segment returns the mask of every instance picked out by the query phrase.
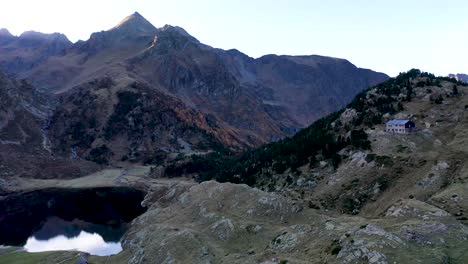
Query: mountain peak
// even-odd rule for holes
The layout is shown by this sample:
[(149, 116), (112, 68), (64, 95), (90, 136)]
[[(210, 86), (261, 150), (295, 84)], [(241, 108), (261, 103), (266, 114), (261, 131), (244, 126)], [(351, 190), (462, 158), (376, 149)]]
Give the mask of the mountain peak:
[(50, 33), (50, 34), (34, 31), (25, 31), (19, 36), (20, 40), (31, 41), (29, 40), (37, 41), (35, 40), (42, 41), (56, 41), (63, 42), (71, 45), (71, 41), (64, 34), (60, 33)]
[(9, 29), (4, 28), (0, 28), (0, 37), (13, 37), (13, 35), (7, 30)]
[(449, 74), (448, 77), (453, 78), (454, 78), (458, 81), (468, 83), (468, 74), (465, 74), (459, 73), (457, 74)]
[(30, 30), (32, 31), (27, 31), (23, 32), (20, 36), (20, 38), (47, 38), (47, 34)]
[(138, 33), (144, 33), (142, 34), (148, 33), (155, 34), (153, 33), (157, 32), (157, 28), (155, 27), (139, 13), (135, 12), (121, 21), (118, 25), (112, 28), (111, 30), (115, 30), (127, 32)]

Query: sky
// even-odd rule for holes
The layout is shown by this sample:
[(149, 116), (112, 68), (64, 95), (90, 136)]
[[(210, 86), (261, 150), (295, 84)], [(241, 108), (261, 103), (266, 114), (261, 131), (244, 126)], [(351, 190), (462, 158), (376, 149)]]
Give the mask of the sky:
[(268, 54), (309, 55), (314, 54), (347, 59), (358, 67), (367, 68), (394, 76), (401, 72), (415, 68), (441, 75), (452, 73), (468, 73), (468, 1), (462, 0), (327, 0), (168, 0), (82, 0), (78, 1), (56, 0), (15, 0), (0, 4), (0, 28), (6, 28), (16, 35), (28, 30), (33, 30), (48, 33), (58, 32), (66, 34), (71, 41), (87, 40), (91, 33), (111, 28), (127, 16), (137, 11), (158, 28), (168, 24), (182, 27), (202, 42), (216, 48), (229, 49), (235, 48), (248, 55), (255, 58)]

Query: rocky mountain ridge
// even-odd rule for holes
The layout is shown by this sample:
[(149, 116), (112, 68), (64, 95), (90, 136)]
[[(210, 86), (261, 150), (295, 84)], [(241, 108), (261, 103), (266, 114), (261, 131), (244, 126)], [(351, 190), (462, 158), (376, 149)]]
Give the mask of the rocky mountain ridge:
[(448, 77), (453, 78), (454, 78), (458, 81), (465, 82), (463, 83), (468, 83), (468, 75), (466, 74), (458, 73), (460, 74), (449, 74)]
[[(91, 34), (90, 40), (71, 43), (62, 35), (43, 35), (35, 33), (26, 33), (19, 37), (11, 37), (5, 32), (0, 37), (0, 67), (22, 79), (30, 80), (34, 86), (60, 99), (56, 116), (64, 117), (63, 113), (79, 113), (85, 106), (73, 98), (80, 95), (78, 91), (84, 87), (92, 93), (105, 93), (98, 85), (105, 79), (114, 84), (108, 90), (111, 100), (101, 100), (105, 94), (88, 98), (90, 104), (104, 104), (101, 112), (91, 108), (85, 111), (96, 111), (88, 114), (96, 117), (97, 128), (105, 128), (117, 106), (117, 95), (121, 89), (125, 89), (136, 83), (141, 84), (131, 88), (140, 97), (148, 93), (163, 99), (160, 104), (168, 104), (158, 110), (170, 108), (173, 102), (178, 102), (180, 112), (197, 112), (205, 118), (203, 133), (208, 133), (226, 148), (236, 151), (279, 139), (292, 134), (312, 121), (347, 103), (356, 93), (369, 86), (385, 80), (389, 76), (358, 68), (345, 60), (316, 56), (302, 56), (298, 57), (269, 55), (255, 60), (235, 50), (227, 51), (213, 48), (201, 43), (181, 28), (167, 25), (158, 29), (136, 12), (111, 29)], [(59, 155), (69, 155), (70, 149), (74, 148), (81, 158), (89, 157), (90, 152), (97, 147), (104, 145), (110, 148), (109, 162), (119, 162), (126, 154), (121, 149), (139, 149), (141, 153), (152, 153), (160, 151), (177, 152), (181, 144), (173, 142), (186, 142), (194, 152), (206, 150), (198, 149), (179, 129), (165, 128), (172, 131), (170, 144), (148, 144), (143, 142), (152, 142), (150, 134), (144, 134), (144, 140), (130, 137), (126, 139), (121, 138), (120, 147), (104, 137), (95, 137), (104, 131), (92, 132), (87, 128), (83, 137), (94, 141), (76, 146), (73, 137), (76, 121), (60, 120), (58, 128), (51, 127), (51, 131), (58, 131), (51, 139), (54, 149), (66, 151)], [(125, 122), (129, 124), (134, 116), (126, 115)], [(136, 160), (140, 161), (152, 158), (147, 156)], [(78, 120), (84, 125), (88, 120)], [(65, 103), (74, 100), (77, 104)]]
[[(223, 51), (204, 45), (180, 28), (169, 26), (155, 28), (137, 12), (109, 31), (94, 33), (90, 40), (67, 45), (61, 36), (45, 36), (31, 32), (17, 38), (0, 29), (0, 65), (17, 76), (0, 73), (0, 199), (44, 189), (83, 191), (99, 187), (123, 187), (146, 192), (142, 205), (148, 210), (133, 221), (122, 240), (123, 252), (107, 257), (89, 256), (89, 263), (254, 263), (271, 264), (300, 263), (467, 263), (468, 159), (468, 86), (452, 78), (441, 78), (415, 69), (360, 92), (367, 85), (387, 78), (383, 75), (357, 68), (346, 60), (317, 56), (284, 56), (268, 55), (258, 59), (251, 58), (235, 50)], [(16, 260), (43, 263), (77, 262), (77, 252), (30, 253), (14, 248), (0, 247), (0, 262), (11, 263)], [(392, 119), (412, 119), (419, 130), (407, 136), (385, 132), (385, 122)], [(49, 50), (47, 41), (61, 39), (41, 58), (33, 49)], [(233, 153), (272, 140), (279, 140), (239, 154)], [(316, 119), (313, 124), (289, 138), (283, 138)], [(19, 38), (32, 38), (19, 47)], [(202, 183), (185, 178), (175, 176), (193, 176)], [(129, 163), (146, 163), (150, 166), (134, 166)], [(163, 164), (168, 156), (173, 163)]]
[(2, 29), (0, 32), (0, 66), (2, 70), (6, 70), (10, 73), (16, 73), (28, 71), (38, 66), (50, 57), (60, 55), (68, 48), (73, 44), (71, 43), (65, 35), (58, 33), (48, 34), (32, 31), (23, 32), (20, 36), (13, 36), (7, 29)]
[[(468, 209), (467, 168), (467, 87), (451, 79), (441, 78), (415, 70), (360, 93), (343, 111), (319, 121), (293, 138), (265, 146), (258, 150), (265, 154), (276, 145), (284, 145), (274, 156), (248, 154), (247, 157), (265, 158), (239, 164), (247, 173), (255, 176), (257, 189), (246, 185), (208, 181), (199, 184), (183, 178), (174, 179), (155, 179), (154, 167), (104, 170), (86, 177), (69, 180), (57, 180), (11, 179), (7, 192), (26, 192), (40, 188), (80, 189), (99, 186), (103, 187), (124, 186), (143, 190), (147, 193), (142, 204), (149, 209), (134, 220), (123, 239), (123, 252), (109, 257), (90, 256), (89, 261), (93, 263), (275, 263), (409, 263), (413, 262), (438, 263), (466, 263), (467, 230), (465, 213)], [(333, 148), (331, 141), (304, 166), (298, 163), (301, 147), (290, 148), (285, 143), (306, 138), (300, 144), (310, 147), (307, 141), (323, 140), (320, 135), (312, 131), (321, 128), (334, 135), (349, 135), (341, 149)], [(1, 248), (0, 260), (32, 258), (45, 262), (57, 262), (77, 259), (77, 252), (58, 252), (42, 255)], [(390, 134), (383, 131), (384, 119), (413, 119), (419, 129), (418, 133), (407, 135)], [(282, 166), (265, 167), (269, 158), (281, 156)], [(241, 173), (232, 179), (245, 178), (246, 174)], [(249, 164), (261, 168), (257, 174)], [(341, 160), (334, 160), (332, 153), (341, 156)], [(220, 170), (221, 174), (229, 175), (230, 170)]]

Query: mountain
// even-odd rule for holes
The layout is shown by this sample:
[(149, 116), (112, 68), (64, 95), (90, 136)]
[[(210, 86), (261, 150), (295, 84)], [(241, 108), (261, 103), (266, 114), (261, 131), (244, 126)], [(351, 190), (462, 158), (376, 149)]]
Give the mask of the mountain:
[(157, 28), (153, 26), (153, 25), (137, 12), (136, 12), (126, 18), (113, 28), (109, 31), (119, 33), (123, 36), (126, 34), (136, 35), (135, 34), (143, 35), (147, 35), (154, 36), (155, 33), (157, 33)]
[[(0, 116), (0, 221), (6, 223), (11, 235), (17, 231), (29, 237), (21, 223), (40, 227), (48, 215), (63, 216), (63, 222), (73, 221), (73, 233), (81, 226), (91, 226), (87, 218), (107, 226), (96, 231), (100, 233), (125, 223), (128, 228), (121, 239), (123, 252), (110, 256), (88, 256), (95, 263), (467, 263), (468, 205), (468, 86), (458, 76), (440, 77), (414, 69), (390, 79), (386, 75), (356, 67), (346, 60), (320, 56), (285, 56), (269, 55), (254, 59), (236, 50), (219, 50), (203, 44), (180, 27), (167, 26), (156, 28), (136, 12), (110, 30), (94, 33), (89, 40), (70, 43), (64, 35), (27, 32), (17, 38), (4, 29), (0, 30)], [(45, 254), (30, 253), (21, 248), (0, 246), (0, 263), (14, 263), (26, 260), (36, 263), (85, 262), (88, 255), (74, 251), (55, 251)], [(417, 128), (411, 135), (386, 132), (386, 122), (395, 119), (412, 120)], [(89, 215), (89, 208), (99, 209), (101, 213)], [(122, 213), (129, 222), (116, 219)]]
[(1, 72), (0, 73), (0, 173), (3, 179), (11, 177), (60, 178), (74, 177), (89, 173), (98, 168), (94, 163), (78, 160), (74, 160), (52, 153), (52, 148), (47, 127), (48, 121), (47, 121), (53, 110), (53, 99), (34, 88), (31, 84), (24, 80), (19, 81)]
[[(129, 228), (121, 239), (123, 249), (121, 253), (106, 257), (89, 256), (93, 263), (374, 263), (466, 263), (468, 192), (466, 187), (468, 162), (467, 120), (468, 87), (451, 78), (439, 77), (415, 69), (359, 93), (345, 108), (315, 122), (295, 135), (238, 155), (223, 152), (177, 157), (174, 165), (166, 167), (166, 176), (198, 174), (200, 180), (216, 179), (225, 183), (206, 181), (199, 183), (183, 178), (157, 178), (161, 172), (153, 166), (127, 166), (103, 170), (78, 179), (24, 180), (12, 177), (0, 182), (0, 186), (10, 183), (0, 195), (7, 225), (11, 222), (11, 215), (17, 219), (47, 205), (47, 211), (57, 211), (73, 218), (73, 208), (80, 213), (98, 200), (112, 199), (112, 203), (103, 208), (103, 212), (115, 212), (107, 208), (128, 209), (132, 201), (121, 206), (114, 203), (138, 193), (145, 196), (140, 205), (148, 209), (128, 224)], [(145, 122), (151, 123), (153, 114), (166, 121), (181, 124), (193, 119), (193, 114), (187, 114), (188, 120), (181, 119), (174, 101), (168, 97), (152, 98), (154, 88), (138, 82), (116, 90), (110, 78), (93, 81), (70, 91), (70, 95), (59, 98), (57, 113), (65, 113), (73, 104), (81, 105), (82, 112), (73, 113), (69, 116), (60, 115), (53, 123), (85, 116), (88, 121), (93, 108), (106, 113), (102, 100), (116, 100), (117, 107), (111, 112), (111, 135), (144, 135)], [(46, 254), (34, 254), (14, 248), (0, 248), (0, 262), (10, 263), (32, 258), (37, 262), (47, 263), (78, 258), (75, 251), (56, 251)], [(416, 123), (417, 129), (413, 134), (397, 134), (385, 132), (385, 121), (393, 119), (410, 119)], [(106, 128), (96, 126), (99, 122), (90, 121), (85, 130), (110, 131)], [(69, 192), (75, 198), (59, 204), (53, 197), (66, 198)], [(158, 110), (162, 102), (169, 100), (172, 108)], [(147, 112), (143, 119), (135, 119), (140, 111)], [(8, 90), (15, 90), (15, 81), (11, 79)], [(163, 122), (161, 129), (175, 126)], [(156, 113), (166, 113), (165, 119)], [(76, 134), (85, 135), (80, 128)]]
[[(400, 199), (415, 199), (436, 206), (446, 203), (442, 208), (457, 216), (466, 208), (459, 208), (454, 201), (442, 201), (442, 196), (460, 194), (456, 191), (466, 180), (466, 169), (468, 158), (466, 134), (468, 130), (466, 112), (468, 101), (468, 85), (463, 85), (451, 78), (439, 77), (416, 70), (412, 70), (362, 92), (345, 108), (319, 120), (290, 138), (266, 145), (238, 156), (225, 156), (214, 153), (207, 156), (193, 157), (185, 163), (179, 162), (167, 167), (166, 174), (171, 177), (182, 174), (196, 174), (200, 181), (214, 179), (223, 182), (246, 183), (264, 190), (278, 192), (308, 202), (310, 206), (338, 213), (357, 214), (366, 217), (378, 217)], [(409, 119), (416, 123), (417, 133), (402, 135), (385, 132), (385, 122), (393, 119)], [(466, 223), (466, 217), (458, 217), (461, 222)]]
[[(258, 81), (249, 83), (257, 88), (264, 102), (282, 105), (287, 108), (288, 113), (292, 116), (304, 127), (319, 118), (334, 111), (347, 104), (351, 98), (361, 91), (363, 87), (368, 87), (386, 80), (386, 76), (369, 70), (357, 68), (347, 60), (318, 56), (280, 56), (270, 55), (262, 57), (255, 61), (255, 70), (258, 74)], [(248, 77), (244, 75), (242, 79), (249, 84)]]
[[(264, 241), (262, 247), (252, 252), (259, 259), (269, 254), (274, 247), (280, 259), (306, 262), (311, 259), (319, 259), (326, 263), (371, 263), (410, 262), (416, 259), (422, 260), (427, 255), (440, 256), (440, 248), (453, 238), (458, 241), (452, 245), (453, 251), (444, 251), (442, 259), (449, 259), (453, 263), (465, 263), (467, 257), (456, 252), (465, 246), (457, 234), (466, 234), (468, 204), (464, 202), (468, 196), (467, 181), (468, 151), (467, 130), (468, 86), (452, 78), (440, 77), (414, 69), (361, 92), (343, 109), (318, 120), (292, 137), (233, 156), (214, 153), (208, 155), (191, 157), (184, 162), (178, 161), (166, 167), (166, 176), (191, 175), (203, 183), (181, 195), (183, 202), (168, 203), (166, 215), (135, 226), (130, 238), (135, 239), (151, 222), (164, 223), (169, 219), (173, 222), (183, 223), (183, 216), (196, 214), (183, 210), (196, 207), (197, 202), (203, 205), (201, 210), (205, 216), (211, 212), (223, 219), (208, 226), (200, 219), (199, 230), (210, 229), (213, 235), (204, 241), (223, 237), (232, 243), (248, 232), (242, 229), (247, 223), (260, 222), (261, 231), (252, 235), (259, 238), (253, 245), (262, 244), (261, 236), (273, 229), (262, 217), (268, 214), (268, 219), (279, 217), (274, 223), (284, 227)], [(397, 134), (386, 131), (386, 122), (395, 119), (413, 120), (417, 129), (412, 134)], [(256, 188), (250, 194), (246, 185), (223, 184), (206, 181), (213, 179), (219, 182), (244, 183)], [(297, 212), (283, 212), (296, 207), (299, 216), (312, 210), (320, 215), (293, 217)], [(178, 253), (168, 249), (157, 253), (184, 257), (191, 253)], [(324, 233), (338, 232), (333, 242), (326, 242)], [(225, 201), (222, 205), (209, 205), (208, 200)], [(234, 213), (236, 207), (245, 202), (250, 204)], [(268, 192), (269, 197), (257, 198), (263, 193), (259, 189)], [(153, 241), (159, 241), (159, 235), (150, 235)], [(441, 263), (433, 257), (428, 263)], [(451, 232), (450, 238), (437, 240)], [(249, 253), (238, 257), (249, 259)], [(365, 220), (361, 227), (356, 221)], [(230, 258), (228, 253), (220, 262)], [(317, 223), (318, 219), (324, 219), (325, 223)], [(288, 206), (281, 203), (290, 200)], [(430, 250), (425, 244), (433, 245)], [(440, 230), (434, 226), (444, 226)], [(139, 247), (131, 247), (135, 252)]]
[(45, 34), (33, 31), (29, 31), (25, 32), (18, 37), (11, 35), (9, 31), (5, 29), (0, 29), (0, 67), (11, 73), (17, 73), (31, 70), (32, 69), (52, 56), (60, 55), (66, 49), (72, 45), (72, 44), (65, 35), (57, 33), (49, 34)]
[(125, 86), (116, 83), (110, 78), (94, 80), (61, 94), (58, 100), (58, 105), (50, 119), (49, 128), (54, 152), (61, 153), (73, 152), (77, 155), (101, 164), (107, 164), (112, 161), (129, 161), (159, 164), (172, 153), (181, 153), (206, 152), (212, 150), (222, 150), (227, 147), (240, 150), (243, 143), (239, 141), (239, 136), (222, 121), (186, 106), (181, 100), (163, 93), (146, 83), (133, 82)]
[(0, 115), (2, 142), (5, 145), (20, 145), (20, 142), (27, 143), (34, 145), (40, 145), (42, 142), (42, 137), (39, 132), (41, 128), (41, 122), (47, 115), (46, 98), (37, 93), (30, 84), (25, 81), (19, 81), (12, 79), (0, 72), (0, 84), (2, 88), (0, 91), (0, 108), (1, 110)]
[(449, 74), (448, 77), (453, 78), (454, 78), (458, 81), (466, 83), (468, 83), (468, 76), (467, 74), (463, 74), (459, 73), (460, 74)]
[(7, 29), (3, 28), (1, 28), (0, 31), (0, 42), (1, 44), (9, 42), (13, 40), (14, 38), (14, 37)]
[[(167, 25), (161, 28), (156, 28), (138, 13), (134, 13), (109, 30), (93, 33), (89, 40), (71, 44), (65, 36), (57, 34), (48, 35), (31, 32), (23, 34), (19, 37), (12, 37), (5, 32), (0, 40), (0, 65), (6, 71), (28, 80), (36, 87), (57, 98), (57, 107), (50, 120), (51, 142), (54, 150), (64, 155), (72, 150), (83, 158), (89, 158), (92, 151), (103, 146), (108, 147), (106, 162), (119, 162), (137, 153), (143, 155), (133, 161), (152, 160), (154, 152), (177, 153), (181, 150), (192, 152), (204, 152), (217, 145), (235, 151), (257, 146), (291, 135), (314, 120), (338, 109), (350, 101), (352, 97), (365, 88), (386, 80), (388, 75), (358, 68), (346, 60), (319, 56), (286, 56), (268, 55), (257, 59), (251, 58), (238, 51), (216, 49), (201, 43), (181, 28)], [(137, 125), (145, 127), (137, 133), (125, 135), (125, 131), (110, 135), (109, 130), (117, 114), (121, 122), (119, 126), (133, 126), (133, 121), (145, 119), (145, 113), (151, 113), (149, 123), (158, 123), (158, 129), (144, 122)], [(176, 127), (180, 126), (202, 131), (206, 136), (194, 136)], [(129, 91), (136, 104), (120, 106)], [(77, 131), (84, 132), (85, 142), (77, 142), (74, 135)], [(170, 122), (161, 117), (167, 110), (175, 116)], [(94, 117), (92, 127), (77, 125), (90, 123), (85, 117)], [(165, 131), (155, 140), (153, 135), (158, 131)], [(158, 101), (157, 107), (150, 104)]]

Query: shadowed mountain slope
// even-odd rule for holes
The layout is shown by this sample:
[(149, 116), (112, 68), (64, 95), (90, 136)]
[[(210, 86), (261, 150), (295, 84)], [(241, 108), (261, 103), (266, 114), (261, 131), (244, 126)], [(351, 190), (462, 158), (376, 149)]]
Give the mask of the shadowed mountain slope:
[[(445, 197), (456, 189), (460, 193), (453, 193), (454, 197), (467, 196), (466, 191), (459, 189), (467, 180), (467, 132), (468, 86), (451, 78), (439, 77), (416, 70), (411, 70), (376, 86), (363, 91), (345, 108), (315, 122), (292, 137), (266, 145), (238, 156), (225, 156), (214, 153), (207, 156), (193, 157), (186, 163), (180, 162), (167, 167), (166, 172), (170, 177), (180, 174), (195, 174), (202, 180), (212, 179), (252, 185), (265, 190), (280, 192), (297, 199), (304, 200), (313, 208), (321, 208), (339, 213), (358, 214), (368, 217), (377, 217), (400, 199), (414, 198), (438, 206)], [(410, 134), (397, 134), (385, 131), (385, 123), (393, 119), (411, 120), (416, 123), (417, 130)], [(453, 201), (442, 207), (456, 216), (463, 216), (466, 206)], [(461, 222), (466, 223), (466, 217), (458, 217)]]
[[(61, 98), (55, 116), (70, 118), (83, 124), (89, 122), (80, 115), (70, 116), (63, 113), (93, 112), (85, 116), (95, 116), (98, 128), (106, 128), (118, 103), (118, 90), (125, 89), (136, 83), (141, 84), (130, 88), (138, 94), (150, 96), (147, 105), (158, 102), (160, 106), (149, 111), (156, 115), (165, 109), (171, 109), (175, 103), (178, 107), (174, 111), (180, 113), (196, 113), (209, 122), (199, 128), (215, 138), (217, 142), (232, 150), (238, 150), (256, 146), (291, 135), (314, 120), (343, 106), (356, 94), (363, 89), (386, 80), (388, 76), (368, 70), (358, 68), (345, 60), (319, 56), (284, 56), (268, 55), (255, 60), (235, 50), (227, 51), (216, 49), (201, 43), (181, 28), (167, 25), (161, 28), (156, 28), (138, 13), (134, 13), (109, 30), (93, 33), (89, 40), (72, 44), (62, 35), (47, 35), (36, 33), (26, 33), (19, 37), (12, 36), (4, 29), (0, 35), (0, 64), (7, 71), (29, 80), (38, 88)], [(117, 144), (108, 137), (95, 142), (104, 131), (94, 132), (84, 136), (91, 142), (77, 146), (71, 135), (70, 121), (52, 119), (51, 130), (57, 132), (51, 139), (57, 150), (72, 147), (82, 148), (78, 152), (83, 158), (94, 148), (101, 145), (112, 146), (123, 145), (110, 150), (111, 153), (122, 153), (117, 148), (138, 149), (132, 139), (124, 140)], [(161, 125), (170, 126), (164, 129), (172, 131), (173, 143), (184, 139), (195, 152), (197, 143), (186, 141), (180, 131), (172, 128), (181, 121)], [(155, 131), (141, 135), (144, 139), (137, 145), (145, 149), (166, 148), (167, 144), (158, 143), (141, 146)], [(89, 93), (105, 93), (98, 85), (103, 80), (112, 84), (110, 94), (79, 98)], [(99, 105), (104, 111), (93, 108), (83, 109), (84, 105), (66, 103), (70, 101), (88, 100), (88, 105)], [(37, 39), (32, 48), (25, 48), (21, 41), (30, 38)], [(177, 151), (179, 144), (171, 144), (170, 151)], [(131, 118), (142, 118), (143, 112)], [(101, 99), (110, 96), (107, 101)], [(206, 125), (215, 122), (214, 126)]]
[(48, 122), (48, 118), (52, 113), (52, 99), (47, 95), (42, 93), (34, 88), (31, 84), (24, 80), (20, 81), (14, 79), (0, 72), (0, 174), (3, 180), (7, 177), (14, 177), (59, 178), (77, 177), (97, 169), (96, 165), (90, 162), (79, 160), (72, 160), (67, 156), (55, 155), (52, 150), (52, 146), (49, 139)]

